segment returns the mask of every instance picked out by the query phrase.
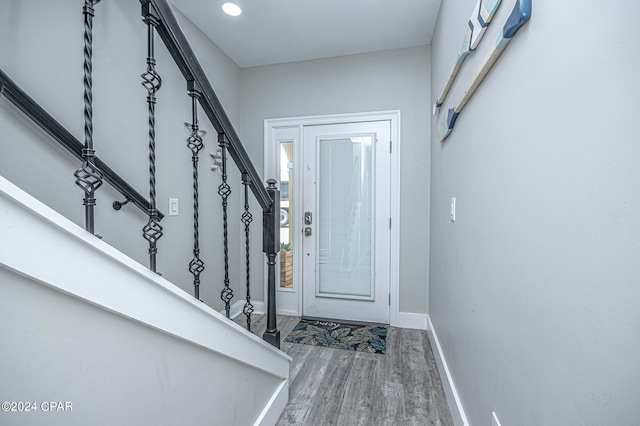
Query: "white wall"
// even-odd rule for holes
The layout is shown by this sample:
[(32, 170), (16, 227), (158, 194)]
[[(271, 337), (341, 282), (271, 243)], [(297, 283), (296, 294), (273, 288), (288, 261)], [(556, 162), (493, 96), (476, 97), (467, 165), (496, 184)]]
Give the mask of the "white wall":
[[(0, 370), (2, 401), (36, 402), (37, 412), (0, 412), (0, 423), (4, 425), (171, 424), (225, 424), (252, 425), (278, 387), (278, 379), (265, 372), (250, 368), (237, 361), (117, 315), (76, 299), (0, 267), (0, 290), (6, 295), (0, 303), (4, 325), (1, 333), (0, 353), (4, 362)], [(44, 412), (42, 402), (71, 402), (71, 411)]]
[[(109, 165), (143, 195), (148, 198), (148, 139), (146, 91), (141, 85), (140, 74), (146, 70), (146, 27), (142, 20), (138, 1), (114, 0), (97, 4), (94, 25), (94, 138), (97, 155)], [(0, 5), (0, 67), (78, 139), (83, 142), (83, 27), (82, 2), (67, 0), (53, 2), (46, 0), (31, 1), (7, 0)], [(191, 106), (184, 79), (156, 35), (157, 68), (164, 82), (157, 96), (157, 160), (158, 208), (166, 214), (169, 197), (180, 199), (180, 215), (163, 219), (164, 235), (159, 241), (158, 271), (175, 284), (192, 293), (192, 278), (187, 266), (192, 257), (193, 227), (191, 151), (185, 145), (189, 133), (183, 123), (191, 121)], [(78, 224), (84, 226), (83, 192), (74, 184), (73, 174), (79, 163), (15, 110), (6, 99), (0, 99), (0, 144), (2, 151), (0, 173)], [(200, 187), (201, 255), (206, 268), (201, 277), (201, 299), (217, 309), (223, 308), (219, 296), (223, 281), (221, 203), (216, 190), (221, 178), (210, 171), (209, 153), (215, 150), (217, 135), (200, 111), (201, 128), (208, 131), (200, 162)], [(117, 213), (111, 207), (112, 201), (124, 199), (106, 184), (97, 191), (96, 230), (105, 240), (143, 264), (148, 265), (147, 243), (142, 237), (142, 228), (146, 223), (146, 215), (130, 204)], [(216, 46), (177, 11), (178, 19), (232, 122), (238, 127), (240, 114), (240, 69)], [(231, 278), (237, 300), (244, 297), (244, 284), (241, 280), (240, 238), (230, 238), (230, 250), (232, 257)], [(240, 176), (232, 170), (230, 178), (235, 189), (230, 199), (231, 234), (240, 233)], [(258, 256), (254, 268), (262, 268), (265, 256)]]
[[(606, 3), (590, 0), (561, 2), (534, 1), (531, 21), (522, 28), (459, 117), (452, 134), (442, 145), (436, 141), (436, 120), (432, 119), (431, 168), (431, 235), (430, 314), (469, 420), (474, 425), (490, 425), (493, 410), (504, 425), (631, 425), (640, 423), (640, 368), (636, 365), (640, 355), (640, 261), (640, 190), (639, 102), (638, 73), (640, 54), (634, 46), (640, 3), (618, 0)], [(451, 0), (443, 2), (432, 46), (432, 103), (441, 89), (455, 59), (474, 0)], [(444, 106), (449, 109), (457, 100), (493, 42), (515, 2), (504, 2), (479, 48), (466, 62)], [(449, 198), (457, 197), (457, 221), (449, 221)]]
[(404, 312), (425, 313), (428, 305), (428, 270), (424, 260), (428, 252), (429, 158), (429, 124), (428, 120), (430, 47), (413, 48), (269, 66), (242, 69), (242, 135), (250, 155), (258, 165), (263, 164), (264, 151), (263, 138), (263, 119), (401, 109), (402, 150), (401, 155), (401, 189), (400, 310)]

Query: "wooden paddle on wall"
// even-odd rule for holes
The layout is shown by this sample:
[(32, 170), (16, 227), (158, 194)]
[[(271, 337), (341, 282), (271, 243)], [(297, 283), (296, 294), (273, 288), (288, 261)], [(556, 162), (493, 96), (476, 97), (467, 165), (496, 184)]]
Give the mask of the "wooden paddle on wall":
[(469, 20), (463, 41), (456, 60), (445, 85), (433, 108), (433, 115), (437, 114), (447, 95), (465, 59), (470, 53), (476, 49), (502, 0), (478, 0), (476, 5)]
[(475, 92), (499, 57), (509, 44), (512, 38), (517, 32), (530, 18), (531, 14), (532, 0), (516, 0), (516, 3), (499, 36), (494, 47), (488, 54), (457, 104), (454, 108), (450, 108), (447, 113), (442, 119), (439, 126), (438, 133), (440, 142), (444, 141), (453, 129), (458, 116), (466, 104)]

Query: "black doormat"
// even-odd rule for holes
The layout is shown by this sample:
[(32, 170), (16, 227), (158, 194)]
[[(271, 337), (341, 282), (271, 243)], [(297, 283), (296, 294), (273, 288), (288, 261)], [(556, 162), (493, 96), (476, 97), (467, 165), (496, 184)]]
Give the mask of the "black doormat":
[(383, 325), (367, 325), (331, 320), (302, 319), (286, 337), (284, 342), (303, 344), (370, 353), (385, 354), (386, 348), (387, 327)]

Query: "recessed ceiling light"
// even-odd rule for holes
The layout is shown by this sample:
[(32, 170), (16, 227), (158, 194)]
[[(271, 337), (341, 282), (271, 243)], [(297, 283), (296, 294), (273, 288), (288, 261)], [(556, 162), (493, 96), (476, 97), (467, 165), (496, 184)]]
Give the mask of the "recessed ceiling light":
[(227, 14), (231, 16), (238, 16), (242, 14), (242, 10), (237, 4), (233, 3), (224, 3), (222, 6), (222, 10)]

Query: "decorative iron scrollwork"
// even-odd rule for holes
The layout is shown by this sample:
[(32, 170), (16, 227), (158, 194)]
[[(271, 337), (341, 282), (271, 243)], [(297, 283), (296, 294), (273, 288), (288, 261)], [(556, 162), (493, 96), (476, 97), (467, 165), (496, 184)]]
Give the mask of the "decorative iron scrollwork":
[[(200, 284), (200, 274), (205, 270), (204, 263), (200, 258), (199, 239), (199, 180), (198, 171), (199, 153), (204, 147), (203, 139), (199, 130), (197, 111), (197, 102), (201, 94), (192, 88), (191, 88), (188, 93), (192, 101), (192, 114), (191, 133), (187, 140), (187, 146), (191, 151), (192, 155), (193, 177), (193, 200), (194, 204), (193, 229), (194, 234), (193, 253), (193, 257), (189, 264), (189, 272), (193, 275), (194, 289), (194, 297), (200, 301), (200, 294), (199, 290)], [(192, 81), (188, 83), (192, 86)]]
[(251, 331), (251, 315), (254, 311), (254, 308), (251, 302), (250, 289), (250, 224), (254, 220), (250, 211), (249, 198), (249, 190), (250, 178), (245, 172), (242, 176), (242, 180), (244, 187), (244, 211), (241, 217), (241, 221), (245, 227), (245, 247), (246, 269), (246, 301), (243, 308), (243, 312), (246, 317), (246, 326), (248, 331)]
[(93, 139), (92, 82), (92, 43), (93, 19), (95, 12), (93, 7), (101, 0), (85, 0), (83, 9), (84, 21), (84, 148), (82, 152), (83, 160), (81, 167), (74, 172), (75, 182), (84, 192), (85, 220), (85, 229), (90, 233), (95, 234), (95, 223), (94, 206), (96, 205), (95, 192), (103, 184), (103, 176), (99, 169), (95, 166), (95, 153)]
[(218, 194), (222, 197), (223, 217), (223, 236), (224, 258), (224, 267), (225, 271), (224, 278), (224, 287), (221, 293), (221, 298), (225, 303), (225, 311), (227, 318), (230, 318), (230, 302), (233, 297), (233, 291), (230, 287), (229, 270), (228, 239), (228, 198), (231, 193), (231, 189), (227, 182), (228, 177), (227, 173), (226, 154), (228, 145), (228, 141), (225, 134), (219, 134), (218, 140), (222, 151), (222, 182), (218, 188)]
[(143, 80), (142, 85), (147, 91), (149, 139), (149, 171), (150, 197), (148, 215), (148, 223), (143, 228), (143, 237), (149, 242), (150, 268), (152, 271), (157, 272), (156, 258), (158, 250), (157, 247), (157, 242), (163, 235), (163, 229), (159, 222), (159, 218), (156, 201), (156, 152), (155, 129), (155, 115), (156, 93), (161, 88), (162, 82), (160, 75), (156, 71), (156, 61), (154, 55), (154, 29), (159, 23), (156, 17), (149, 13), (144, 16), (144, 21), (147, 25), (148, 45), (147, 68), (145, 73), (141, 74)]

